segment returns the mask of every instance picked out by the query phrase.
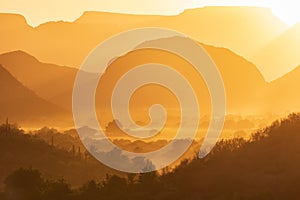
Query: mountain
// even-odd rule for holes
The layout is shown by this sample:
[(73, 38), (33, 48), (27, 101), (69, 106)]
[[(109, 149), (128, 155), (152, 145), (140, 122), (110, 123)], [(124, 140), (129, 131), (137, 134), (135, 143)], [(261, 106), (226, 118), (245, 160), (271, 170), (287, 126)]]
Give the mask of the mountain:
[(272, 13), (271, 9), (255, 7), (223, 7), (207, 7), (196, 9), (190, 9), (185, 11), (173, 19), (164, 19), (157, 25), (160, 27), (167, 27), (188, 34), (196, 40), (203, 43), (215, 46), (227, 48), (242, 56), (247, 58), (274, 38), (283, 32), (287, 27), (283, 22)]
[[(260, 100), (263, 92), (267, 85), (262, 75), (254, 65), (240, 56), (227, 49), (201, 44), (207, 51), (216, 64), (220, 72), (223, 79), (227, 98), (227, 109), (228, 113), (257, 114), (261, 112)], [(102, 110), (98, 116), (107, 116), (111, 107), (110, 99), (112, 91), (119, 79), (128, 71), (134, 67), (147, 63), (158, 63), (170, 66), (180, 72), (186, 79), (190, 81), (195, 90), (200, 103), (200, 107), (202, 114), (209, 114), (210, 105), (210, 96), (207, 90), (204, 80), (193, 71), (191, 71), (191, 67), (189, 63), (182, 59), (172, 54), (163, 51), (148, 49), (142, 50), (135, 50), (112, 61), (99, 83), (98, 88), (98, 92), (96, 96), (97, 104)], [(134, 94), (131, 102), (135, 103), (133, 109), (137, 109), (130, 113), (143, 119), (140, 121), (147, 120), (147, 115), (142, 116), (147, 112), (148, 106), (159, 103), (165, 106), (172, 114), (173, 109), (178, 107), (178, 101), (167, 91), (152, 85), (141, 89)], [(183, 40), (175, 37), (145, 42), (139, 46), (150, 44), (153, 45), (158, 44), (184, 46), (185, 44)], [(161, 77), (164, 80), (164, 76), (157, 72), (131, 77), (132, 81), (141, 79), (145, 76)], [(182, 91), (186, 91), (185, 85), (178, 83), (174, 80), (174, 85)], [(120, 100), (126, 97), (121, 95)], [(129, 88), (131, 83), (127, 83)], [(111, 117), (108, 121), (112, 121)]]
[[(117, 33), (131, 29), (152, 26), (170, 28), (184, 33), (193, 37), (198, 41), (211, 45), (224, 47), (232, 50), (245, 57), (252, 55), (257, 51), (286, 30), (286, 25), (273, 15), (270, 9), (250, 7), (207, 7), (197, 9), (187, 10), (180, 14), (175, 16), (150, 16), (121, 14), (98, 12), (86, 12), (74, 22), (49, 22), (33, 28), (28, 25), (22, 16), (9, 14), (1, 14), (0, 18), (1, 36), (0, 41), (1, 45), (0, 50), (1, 53), (17, 50), (22, 50), (34, 55), (40, 60), (44, 62), (56, 63), (62, 65), (79, 67), (80, 65), (91, 50), (102, 41)], [(16, 27), (13, 23), (17, 23)]]
[[(73, 84), (77, 73), (77, 69), (56, 65), (43, 63), (27, 53), (20, 51), (16, 51), (0, 55), (0, 63), (21, 82), (27, 87), (34, 91), (41, 97), (49, 101), (66, 109), (71, 110)], [(253, 104), (255, 98), (253, 96), (257, 91), (264, 87), (265, 82), (262, 76), (255, 66), (243, 58), (237, 55), (228, 49), (215, 47), (202, 44), (203, 46), (213, 58), (222, 74), (227, 91), (228, 101), (228, 107), (231, 112), (241, 112), (248, 105)], [(125, 58), (120, 58), (118, 63), (111, 65), (113, 77), (115, 77), (122, 72), (118, 69), (125, 64), (131, 66), (135, 66), (137, 62), (141, 63), (148, 59), (159, 59), (156, 61), (165, 62), (172, 61), (168, 55), (164, 58), (159, 57), (155, 57), (154, 52), (140, 52), (140, 55), (135, 55), (130, 57), (129, 60)], [(111, 79), (109, 83), (105, 84), (105, 91), (109, 92), (109, 87), (114, 85)], [(174, 42), (172, 38), (170, 39), (162, 39), (155, 42), (165, 42), (170, 43)], [(199, 85), (199, 91), (206, 91), (205, 87)], [(205, 105), (210, 104), (206, 101), (203, 101)], [(171, 62), (170, 65), (176, 64), (175, 62)], [(148, 97), (149, 101), (154, 98)], [(239, 73), (239, 77), (235, 75)], [(156, 41), (150, 41), (153, 43)]]
[[(294, 111), (300, 109), (297, 103), (298, 99), (296, 90), (299, 76), (298, 70), (293, 71), (280, 79), (270, 83), (267, 83), (256, 66), (242, 57), (225, 48), (221, 48), (203, 44), (200, 44), (205, 48), (216, 64), (222, 76), (225, 86), (227, 98), (227, 109), (228, 113), (242, 114), (264, 114), (268, 112), (283, 113), (290, 110)], [(0, 63), (25, 86), (34, 91), (37, 95), (50, 102), (71, 111), (72, 107), (72, 90), (77, 71), (76, 69), (57, 65), (42, 63), (32, 56), (22, 51), (16, 51), (0, 55)], [(109, 93), (120, 76), (131, 67), (151, 61), (154, 61), (172, 66), (181, 67), (184, 71), (190, 67), (189, 64), (169, 54), (164, 54), (153, 51), (145, 50), (141, 51), (134, 51), (118, 58), (113, 61), (100, 82), (96, 98), (96, 107), (102, 110), (102, 116), (105, 116), (105, 127), (113, 118), (108, 113), (106, 109), (110, 109), (109, 97), (111, 96)], [(159, 88), (145, 88), (145, 93), (136, 93), (134, 97), (136, 108), (141, 110), (136, 110), (136, 113), (144, 113), (144, 109), (153, 104), (159, 102), (171, 107), (178, 106), (175, 100), (167, 93)], [(205, 84), (202, 79), (197, 82), (198, 77), (187, 75), (193, 82), (196, 87), (201, 106), (200, 107), (202, 113), (208, 113), (210, 108), (210, 97)], [(174, 38), (168, 38), (155, 41), (149, 41), (144, 43), (175, 43)], [(271, 99), (275, 106), (268, 103)], [(138, 114), (143, 120), (148, 120)], [(158, 89), (158, 93), (152, 94)], [(91, 78), (95, 77), (91, 73)]]
[(67, 109), (71, 110), (70, 106), (71, 104), (71, 99), (62, 99), (58, 97), (59, 95), (72, 90), (74, 81), (77, 73), (77, 69), (69, 67), (61, 66), (56, 65), (52, 64), (43, 63), (39, 61), (34, 57), (22, 51), (15, 51), (0, 55), (0, 64), (23, 84), (30, 89), (36, 92), (36, 94), (45, 99), (53, 103), (61, 106)]
[[(30, 89), (34, 91), (36, 94), (44, 99), (65, 109), (68, 111), (72, 111), (72, 94), (73, 86), (78, 70), (74, 68), (41, 62), (31, 55), (23, 51), (16, 51), (5, 53), (0, 55), (0, 64), (25, 86)], [(95, 77), (90, 73), (85, 73), (92, 78)]]
[[(103, 12), (91, 11), (86, 11), (76, 20), (72, 23), (80, 24), (84, 24), (105, 25), (117, 25), (120, 27), (124, 28), (132, 26), (136, 26), (138, 24), (142, 25), (143, 24), (148, 23), (152, 23), (162, 19), (165, 16), (157, 15), (137, 15), (131, 14)], [(121, 20), (127, 22), (125, 23), (121, 23)]]
[(271, 81), (276, 79), (289, 72), (293, 69), (300, 64), (300, 59), (299, 55), (300, 49), (300, 23), (298, 23), (275, 39), (255, 54), (251, 59), (259, 68), (265, 76), (267, 81)]
[[(16, 14), (5, 13), (1, 13), (0, 16), (0, 22), (1, 26), (0, 29), (1, 31), (8, 30), (23, 30), (21, 29), (25, 30), (23, 31), (28, 30), (32, 28), (28, 25), (26, 20), (24, 16)], [(3, 33), (2, 36), (4, 36)]]
[(17, 80), (5, 69), (0, 65), (0, 91), (1, 95), (0, 102), (0, 119), (4, 120), (7, 116), (11, 120), (20, 123), (25, 123), (27, 122), (39, 124), (43, 123), (47, 124), (54, 120), (57, 124), (58, 120), (59, 119), (55, 120), (54, 118), (61, 115), (65, 114), (66, 112), (65, 110), (41, 98), (32, 91), (27, 88), (21, 83)]
[(253, 113), (262, 113), (262, 108), (259, 103), (262, 93), (267, 86), (263, 76), (256, 66), (247, 60), (240, 56), (227, 49), (223, 48), (217, 48), (210, 46), (204, 45), (204, 47), (208, 52), (211, 57), (219, 69), (224, 82), (227, 98), (228, 111), (232, 113)]

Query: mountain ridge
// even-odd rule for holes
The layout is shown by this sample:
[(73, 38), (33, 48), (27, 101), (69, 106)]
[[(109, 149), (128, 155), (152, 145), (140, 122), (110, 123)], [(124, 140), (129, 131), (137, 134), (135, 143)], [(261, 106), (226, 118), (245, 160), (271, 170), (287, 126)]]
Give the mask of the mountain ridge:
[[(229, 92), (229, 101), (231, 105), (238, 106), (236, 111), (241, 110), (240, 111), (251, 104), (253, 108), (261, 109), (264, 107), (268, 107), (269, 103), (267, 102), (271, 99), (279, 99), (275, 97), (285, 88), (278, 89), (273, 85), (286, 85), (286, 87), (293, 87), (286, 81), (286, 77), (282, 82), (280, 79), (270, 83), (266, 82), (263, 76), (254, 64), (243, 57), (230, 50), (223, 47), (217, 47), (200, 43), (206, 50), (214, 60), (225, 79), (225, 84), (226, 88)], [(6, 60), (5, 68), (11, 69), (11, 65), (16, 65), (16, 70), (10, 72), (22, 82), (30, 80), (33, 84), (29, 88), (48, 101), (60, 106), (71, 111), (72, 107), (72, 90), (74, 81), (78, 70), (74, 68), (66, 68), (62, 66), (53, 65), (41, 62), (34, 57), (21, 51), (17, 51), (15, 52), (7, 53), (0, 55), (0, 64), (3, 63), (3, 57), (10, 55), (10, 59)], [(49, 78), (47, 85), (42, 85), (39, 76), (33, 76), (33, 74), (41, 74), (41, 76), (49, 76), (49, 66), (55, 69), (54, 75), (60, 77), (59, 79)], [(31, 71), (28, 77), (24, 77), (24, 73), (18, 69)], [(40, 64), (36, 66), (30, 66), (25, 60)], [(292, 76), (298, 76), (293, 74), (297, 73), (298, 69), (292, 72), (291, 71)], [(286, 98), (282, 97), (280, 101), (277, 100), (273, 103), (280, 102)], [(287, 108), (280, 108), (283, 110), (289, 110), (290, 108), (287, 104)], [(28, 55), (28, 58), (24, 59), (19, 58), (26, 55)], [(124, 58), (117, 58), (111, 63), (113, 63), (117, 60), (121, 60)], [(294, 97), (289, 94), (289, 98), (298, 99)], [(266, 112), (273, 110), (272, 108), (268, 108)], [(17, 60), (20, 64), (14, 64)], [(238, 72), (239, 76), (235, 76)], [(33, 87), (36, 85), (41, 87)], [(21, 74), (23, 77), (19, 78)], [(66, 75), (62, 75), (63, 72)], [(287, 77), (290, 74), (286, 74)], [(298, 79), (292, 79), (296, 81)]]
[(63, 115), (67, 112), (65, 110), (41, 98), (33, 91), (28, 89), (21, 83), (10, 74), (0, 63), (0, 91), (1, 95), (0, 104), (0, 117), (3, 119), (7, 117), (14, 121), (17, 121), (21, 123), (29, 123), (36, 122), (38, 124), (44, 121), (55, 121), (55, 116)]
[[(2, 36), (0, 39), (1, 44), (0, 48), (0, 53), (21, 49), (34, 55), (41, 61), (63, 65), (78, 67), (93, 48), (106, 39), (118, 33), (132, 29), (147, 27), (158, 27), (172, 29), (191, 36), (196, 40), (206, 44), (227, 48), (247, 58), (274, 38), (286, 30), (286, 25), (277, 17), (271, 13), (268, 9), (248, 7), (203, 7), (205, 8), (190, 9), (176, 15), (164, 16), (148, 15), (116, 14), (96, 12), (87, 12), (74, 21), (70, 22), (59, 21), (57, 22), (49, 22), (33, 28), (18, 27), (11, 23), (11, 20), (4, 19), (0, 21), (5, 21), (10, 26), (2, 26)], [(100, 15), (100, 17), (88, 17), (89, 14), (96, 15)], [(249, 34), (254, 40), (249, 40)], [(240, 18), (245, 20), (238, 21)], [(101, 17), (103, 15), (110, 17)], [(256, 18), (260, 18), (259, 22)], [(79, 23), (81, 19), (83, 22)]]

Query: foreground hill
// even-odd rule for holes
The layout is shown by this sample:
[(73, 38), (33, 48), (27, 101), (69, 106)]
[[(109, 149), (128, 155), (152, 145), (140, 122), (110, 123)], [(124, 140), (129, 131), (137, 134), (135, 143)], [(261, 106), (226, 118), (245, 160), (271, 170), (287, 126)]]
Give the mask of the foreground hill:
[(73, 185), (80, 185), (92, 179), (100, 179), (104, 178), (106, 173), (118, 173), (107, 168), (90, 157), (86, 157), (84, 150), (82, 149), (81, 154), (78, 153), (77, 144), (73, 153), (68, 149), (65, 150), (57, 148), (46, 143), (37, 137), (25, 134), (21, 130), (11, 127), (7, 132), (5, 124), (0, 127), (0, 179), (2, 183), (7, 175), (13, 171), (21, 167), (26, 168), (30, 167), (39, 169), (49, 178), (57, 179), (63, 177), (67, 178)]
[(254, 134), (252, 140), (247, 142), (240, 140), (225, 141), (219, 143), (209, 157), (203, 160), (196, 160), (185, 166), (184, 165), (176, 171), (166, 177), (167, 184), (172, 185), (173, 197), (179, 199), (275, 199), (297, 199), (299, 194), (300, 180), (300, 172), (299, 174), (300, 160), (299, 156), (300, 148), (300, 115), (294, 114), (283, 120), (274, 122), (273, 125)]
[[(230, 200), (234, 199), (243, 200), (275, 200), (298, 199), (300, 184), (300, 159), (299, 155), (300, 151), (300, 114), (292, 114), (287, 118), (280, 121), (276, 121), (270, 126), (255, 133), (250, 140), (238, 139), (239, 138), (219, 142), (208, 156), (202, 159), (187, 160), (183, 162), (176, 169), (171, 171), (166, 168), (160, 175), (156, 172), (141, 174), (128, 174), (126, 178), (115, 176), (107, 176), (104, 181), (91, 181), (77, 189), (72, 189), (64, 182), (61, 181), (53, 182), (65, 187), (60, 187), (50, 188), (51, 193), (45, 192), (49, 190), (49, 184), (39, 185), (41, 181), (32, 180), (27, 177), (33, 177), (32, 169), (27, 170), (21, 169), (11, 174), (6, 180), (4, 193), (0, 195), (0, 199), (11, 199), (12, 195), (11, 190), (16, 195), (20, 195), (19, 200), (28, 199), (27, 197), (33, 194), (29, 192), (34, 190), (47, 199), (54, 196), (58, 199), (64, 197), (68, 194), (68, 199), (73, 200), (84, 199), (88, 200), (101, 199), (109, 199), (113, 200), (124, 199), (171, 200), (169, 199), (188, 200)], [(89, 171), (85, 171), (84, 174), (89, 174)], [(29, 185), (25, 183), (33, 183)]]

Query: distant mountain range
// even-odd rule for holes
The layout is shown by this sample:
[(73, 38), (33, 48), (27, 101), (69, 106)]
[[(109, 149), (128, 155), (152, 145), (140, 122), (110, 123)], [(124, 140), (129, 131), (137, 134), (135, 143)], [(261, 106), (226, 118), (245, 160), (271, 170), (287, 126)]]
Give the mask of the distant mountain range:
[[(17, 51), (0, 55), (0, 63), (21, 82), (27, 87), (36, 92), (41, 97), (52, 103), (64, 108), (67, 110), (71, 110), (72, 97), (72, 91), (77, 71), (77, 69), (42, 63), (30, 55), (24, 52)], [(208, 52), (212, 57), (218, 66), (223, 78), (227, 92), (228, 102), (228, 107), (231, 112), (241, 112), (248, 106), (252, 105), (251, 107), (257, 105), (254, 95), (259, 91), (262, 91), (266, 84), (262, 76), (255, 66), (246, 60), (227, 49), (223, 48), (219, 48), (211, 46), (203, 45)], [(108, 71), (112, 75), (108, 77), (109, 81), (103, 84), (104, 88), (99, 87), (99, 92), (102, 88), (104, 92), (109, 92), (114, 85), (113, 80), (124, 71), (124, 65), (133, 66), (146, 60), (153, 59), (155, 53), (151, 54), (141, 52), (141, 55), (137, 56), (130, 56), (127, 60), (125, 56), (115, 60), (112, 64)], [(206, 89), (204, 85), (199, 85), (199, 91), (204, 93)], [(162, 62), (168, 62), (168, 60), (173, 61), (167, 56), (162, 59), (158, 58)], [(156, 41), (159, 42), (173, 42), (173, 39), (162, 39), (162, 41)], [(202, 101), (205, 105), (209, 105), (209, 97)], [(149, 94), (148, 100), (153, 99), (153, 95)], [(145, 103), (145, 99), (141, 99), (141, 102)], [(169, 63), (171, 67), (173, 63)], [(235, 75), (239, 73), (239, 77)], [(111, 96), (107, 94), (106, 96)]]
[(115, 34), (124, 31), (135, 28), (150, 27), (159, 27), (173, 29), (189, 35), (198, 41), (207, 44), (227, 48), (247, 58), (249, 58), (285, 31), (287, 30), (287, 26), (272, 13), (271, 9), (251, 7), (205, 7), (203, 8), (187, 10), (180, 14), (175, 16), (152, 16), (121, 14), (100, 12), (86, 12), (73, 22), (49, 22), (34, 28), (29, 26), (23, 16), (11, 14), (0, 14), (0, 29), (1, 33), (0, 42), (0, 53), (3, 53), (16, 50), (22, 50), (34, 55), (41, 61), (76, 67), (79, 67), (83, 60), (94, 47), (102, 41)]
[[(3, 77), (0, 81), (2, 86), (0, 92), (5, 93), (7, 97), (1, 100), (4, 113), (2, 112), (3, 117), (13, 114), (21, 118), (21, 116), (44, 116), (38, 115), (34, 112), (51, 114), (52, 113), (61, 113), (68, 110), (70, 120), (71, 116), (70, 114), (72, 103), (72, 90), (77, 71), (78, 69), (42, 63), (32, 56), (22, 51), (17, 51), (0, 55), (0, 62), (3, 66), (1, 73)], [(202, 44), (213, 59), (220, 71), (224, 82), (227, 96), (227, 105), (228, 113), (243, 114), (262, 114), (270, 112), (277, 113), (283, 113), (287, 111), (299, 111), (300, 109), (298, 92), (300, 71), (298, 68), (279, 79), (269, 83), (266, 82), (256, 66), (229, 50), (224, 48), (219, 48)], [(114, 85), (114, 81), (127, 69), (123, 66), (135, 66), (152, 59), (172, 65), (178, 62), (168, 55), (155, 57), (155, 52), (146, 52), (141, 51), (128, 54), (114, 60), (104, 75), (97, 92), (102, 92), (102, 97), (97, 96), (97, 106), (107, 106), (103, 102), (103, 96), (109, 96), (108, 93)], [(202, 113), (208, 112), (209, 98), (205, 85), (200, 84), (196, 87), (201, 96)], [(167, 99), (164, 99), (164, 93), (154, 96), (150, 93), (142, 96), (142, 99), (137, 98), (137, 106), (153, 102), (154, 100), (171, 102)], [(153, 43), (158, 42), (173, 42), (172, 38), (156, 41), (149, 41)], [(184, 62), (182, 68), (189, 67)], [(20, 100), (19, 95), (28, 101)], [(13, 98), (17, 99), (15, 103), (11, 103)], [(14, 93), (7, 93), (10, 89)], [(12, 113), (10, 108), (16, 109)]]
[[(23, 16), (14, 14), (0, 14), (0, 28), (1, 36), (0, 57), (1, 71), (3, 78), (0, 92), (6, 95), (2, 100), (1, 118), (7, 117), (20, 121), (27, 119), (55, 119), (52, 114), (61, 115), (71, 120), (73, 84), (80, 65), (89, 52), (100, 42), (114, 34), (134, 28), (153, 26), (173, 29), (192, 36), (205, 48), (219, 68), (226, 88), (228, 113), (241, 115), (252, 114), (281, 113), (300, 110), (298, 90), (300, 72), (299, 68), (293, 69), (300, 64), (298, 53), (300, 28), (299, 24), (289, 29), (286, 25), (273, 15), (270, 9), (250, 7), (207, 7), (203, 8), (187, 10), (176, 16), (135, 15), (98, 12), (86, 12), (73, 22), (49, 22), (34, 28), (28, 25)], [(110, 109), (107, 99), (102, 96), (110, 97), (109, 93), (117, 80), (124, 70), (124, 66), (132, 66), (156, 59), (161, 62), (170, 65), (182, 65), (183, 71), (188, 68), (188, 64), (167, 54), (163, 56), (157, 56), (154, 51), (137, 51), (122, 56), (114, 60), (104, 76), (96, 97), (96, 106)], [(137, 107), (151, 105), (156, 101), (161, 101), (175, 106), (176, 102), (171, 100), (161, 91), (154, 97), (148, 87), (149, 94), (136, 96)], [(210, 105), (209, 94), (203, 80), (198, 81), (194, 76), (193, 80), (196, 86), (202, 106), (201, 111), (205, 114), (209, 112)], [(173, 43), (172, 38), (155, 41), (145, 41), (153, 43)], [(90, 75), (91, 79), (95, 78), (95, 74), (84, 72)], [(273, 76), (279, 78), (269, 83)], [(113, 120), (108, 118), (107, 123)], [(103, 94), (100, 98), (98, 93)]]

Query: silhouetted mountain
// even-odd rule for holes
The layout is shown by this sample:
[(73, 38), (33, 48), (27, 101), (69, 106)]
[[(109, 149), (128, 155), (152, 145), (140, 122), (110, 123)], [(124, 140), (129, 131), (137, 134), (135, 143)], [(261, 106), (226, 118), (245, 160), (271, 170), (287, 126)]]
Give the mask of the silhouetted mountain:
[[(161, 15), (140, 15), (120, 13), (103, 12), (93, 11), (86, 11), (77, 19), (72, 23), (81, 24), (90, 24), (106, 26), (110, 26), (115, 25), (122, 28), (133, 27), (139, 24), (143, 24), (148, 23), (155, 22), (158, 20), (160, 20), (165, 17)], [(126, 23), (121, 23), (121, 21), (119, 20), (126, 21)]]
[[(0, 91), (1, 95), (0, 102), (0, 117), (3, 121), (7, 117), (14, 121), (25, 122), (35, 122), (37, 123), (48, 122), (52, 120), (57, 116), (65, 114), (65, 110), (62, 109), (55, 105), (44, 100), (35, 94), (35, 93), (24, 86), (18, 81), (5, 69), (0, 65)], [(58, 122), (58, 119), (55, 121)]]
[(262, 108), (260, 104), (262, 92), (267, 86), (263, 76), (256, 66), (247, 60), (240, 56), (227, 49), (223, 48), (217, 48), (210, 46), (204, 45), (204, 47), (208, 52), (220, 71), (224, 84), (226, 92), (227, 98), (228, 111), (231, 113), (262, 113)]
[[(245, 113), (252, 114), (264, 114), (270, 112), (283, 114), (284, 113), (293, 111), (297, 112), (300, 111), (299, 100), (300, 102), (300, 97), (298, 93), (300, 82), (300, 72), (299, 67), (279, 78), (271, 82), (266, 82), (262, 74), (255, 65), (244, 58), (225, 48), (221, 48), (203, 44), (201, 44), (211, 57), (219, 70), (223, 79), (227, 97), (227, 105), (228, 113), (237, 113), (245, 115)], [(148, 59), (148, 62), (154, 56), (146, 52), (150, 55), (142, 54), (136, 57), (130, 57), (127, 60), (125, 55), (123, 62), (121, 58), (119, 63), (115, 65), (116, 69), (125, 66), (125, 62), (131, 64), (128, 66), (135, 66), (139, 63), (143, 62)], [(140, 45), (142, 46), (163, 44), (163, 43), (171, 45), (175, 43), (182, 47), (184, 43), (180, 44), (180, 40), (177, 38), (169, 38), (155, 41), (149, 41)], [(162, 63), (166, 63), (165, 61), (175, 59), (168, 55), (164, 55), (164, 58), (157, 56)], [(205, 97), (204, 87), (199, 84), (198, 86), (201, 91), (201, 95)], [(176, 66), (177, 59), (167, 63), (171, 63), (170, 66)], [(185, 64), (180, 63), (186, 68), (189, 67)], [(209, 103), (203, 100), (205, 106)], [(113, 72), (113, 74), (117, 74), (117, 72)], [(147, 99), (151, 99), (150, 95)], [(205, 99), (209, 100), (209, 97)]]
[(266, 80), (272, 81), (293, 70), (296, 66), (300, 65), (300, 59), (299, 55), (300, 49), (300, 22), (289, 29), (271, 42), (259, 51), (252, 56), (251, 60), (255, 63), (265, 76)]
[[(229, 113), (246, 114), (263, 114), (268, 112), (283, 113), (290, 110), (296, 111), (299, 110), (297, 93), (293, 88), (297, 89), (298, 76), (297, 69), (289, 73), (294, 78), (283, 78), (271, 83), (267, 83), (255, 65), (238, 55), (227, 49), (201, 44), (208, 52), (220, 70), (225, 86), (227, 98), (227, 107)], [(40, 96), (50, 102), (60, 106), (70, 111), (72, 103), (72, 90), (77, 71), (76, 69), (72, 68), (42, 63), (32, 56), (21, 51), (14, 51), (16, 52), (7, 53), (0, 55), (0, 63), (18, 79), (23, 84), (35, 92)], [(107, 72), (108, 83), (104, 84), (102, 89), (98, 87), (98, 92), (103, 89), (107, 93), (114, 85), (113, 80), (117, 79), (125, 70), (124, 66), (133, 66), (150, 61), (158, 61), (169, 64), (171, 66), (175, 66), (179, 63), (169, 56), (172, 55), (159, 56), (152, 52), (137, 52), (123, 56), (113, 61)], [(197, 87), (202, 96), (201, 99), (203, 107), (202, 112), (207, 112), (209, 101), (209, 97), (204, 84), (201, 80)], [(144, 95), (140, 97), (140, 103), (151, 102), (153, 98), (151, 90), (146, 99)], [(149, 41), (144, 44), (161, 42), (170, 43), (174, 42), (175, 38), (169, 38), (156, 41)], [(162, 95), (154, 98), (161, 98), (162, 102), (171, 103), (166, 96)], [(277, 106), (274, 106), (268, 103), (271, 98)], [(183, 66), (188, 67), (186, 63), (181, 63)], [(93, 74), (89, 74), (91, 78), (95, 78)], [(280, 95), (283, 91), (288, 95)], [(103, 106), (99, 100), (98, 106)], [(114, 119), (107, 119), (107, 123), (112, 120)]]
[[(77, 69), (42, 63), (32, 56), (21, 51), (16, 51), (0, 55), (0, 63), (20, 81), (29, 88), (35, 91), (40, 96), (49, 101), (65, 108), (71, 110), (72, 96), (72, 90), (77, 71)], [(207, 45), (203, 45), (218, 66), (224, 80), (227, 92), (228, 100), (228, 107), (231, 112), (240, 112), (248, 106), (253, 105), (257, 105), (256, 95), (260, 94), (260, 90), (265, 87), (265, 82), (262, 76), (255, 66), (243, 58), (224, 48), (219, 48)], [(123, 66), (125, 62), (130, 66), (135, 66), (135, 62), (143, 62), (142, 59), (152, 59), (151, 55), (146, 55), (146, 53), (141, 53), (141, 56), (131, 57), (129, 60), (124, 58), (115, 66), (111, 66), (112, 70), (112, 76), (116, 77), (121, 71), (118, 69)], [(172, 43), (174, 39), (171, 38), (167, 39), (162, 39), (158, 41), (150, 41), (151, 43), (160, 42)], [(104, 85), (106, 92), (113, 84), (112, 82)], [(160, 61), (164, 62), (171, 59), (167, 56)], [(199, 86), (199, 91), (206, 91), (205, 87)], [(205, 105), (208, 103), (209, 97), (206, 102), (204, 99)], [(239, 77), (235, 75), (239, 73)]]
[(37, 93), (36, 94), (50, 102), (60, 106), (69, 111), (71, 111), (71, 105), (72, 103), (71, 94), (73, 86), (78, 70), (74, 68), (45, 63), (40, 62), (34, 57), (25, 52), (21, 51), (12, 51), (14, 52), (5, 53), (0, 55), (0, 64), (23, 84), (30, 89)]
[(25, 31), (30, 29), (32, 28), (28, 25), (26, 20), (24, 16), (17, 14), (4, 13), (0, 13), (0, 25), (1, 23), (0, 29), (2, 33), (1, 37), (2, 36), (5, 37), (5, 38), (9, 36), (8, 32), (4, 32), (6, 33), (5, 35), (3, 31), (11, 30), (11, 33), (17, 33), (14, 31), (18, 30), (18, 31), (22, 30)]
[[(49, 22), (34, 28), (27, 25), (23, 17), (19, 15), (5, 14), (0, 15), (1, 36), (0, 41), (1, 45), (0, 50), (2, 53), (18, 49), (23, 50), (32, 54), (42, 61), (64, 65), (79, 67), (84, 59), (93, 48), (101, 42), (114, 34), (134, 28), (149, 27), (159, 27), (170, 28), (184, 33), (193, 37), (198, 41), (208, 44), (228, 48), (246, 57), (252, 55), (279, 35), (286, 30), (287, 26), (283, 23), (272, 13), (271, 9), (250, 7), (207, 7), (203, 8), (187, 10), (176, 16), (148, 16), (110, 13), (96, 12), (86, 12), (74, 22)], [(14, 26), (15, 21), (18, 25)]]
[[(221, 74), (225, 87), (227, 99), (227, 109), (228, 113), (257, 114), (262, 112), (260, 101), (267, 85), (263, 77), (255, 65), (227, 49), (210, 46), (202, 44), (216, 64)], [(102, 117), (109, 111), (104, 109), (110, 109), (110, 94), (118, 80), (128, 71), (134, 67), (147, 63), (161, 63), (177, 70), (190, 81), (198, 95), (201, 107), (201, 112), (206, 114), (209, 112), (210, 96), (206, 88), (205, 82), (193, 72), (189, 63), (173, 55), (165, 52), (153, 50), (136, 50), (113, 60), (106, 71), (99, 83), (97, 96), (96, 97), (98, 106), (103, 108)], [(168, 105), (173, 108), (177, 108), (177, 101), (173, 101), (171, 97), (168, 96), (164, 90), (149, 89), (141, 95), (135, 95), (135, 103), (136, 113), (141, 112), (140, 107), (150, 105), (156, 102), (162, 103), (164, 105)], [(167, 38), (146, 42), (140, 45), (140, 47), (150, 45), (163, 44), (166, 46), (175, 44), (184, 48), (185, 40), (177, 38)], [(183, 91), (186, 90), (185, 86), (179, 83), (175, 86)], [(145, 76), (157, 76), (156, 72), (150, 73)], [(143, 75), (139, 75), (136, 79), (140, 79)]]

